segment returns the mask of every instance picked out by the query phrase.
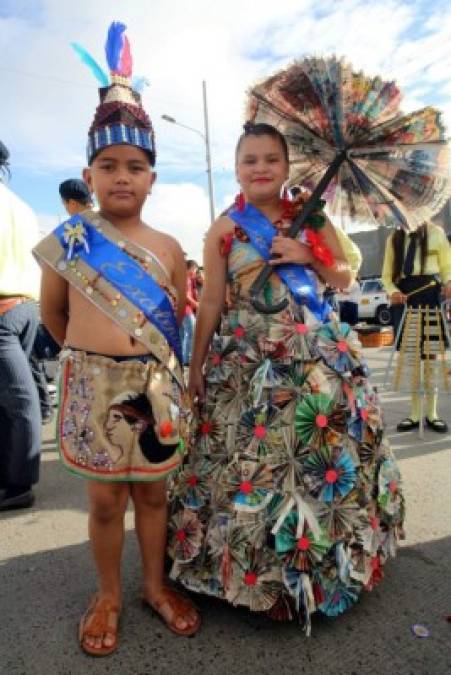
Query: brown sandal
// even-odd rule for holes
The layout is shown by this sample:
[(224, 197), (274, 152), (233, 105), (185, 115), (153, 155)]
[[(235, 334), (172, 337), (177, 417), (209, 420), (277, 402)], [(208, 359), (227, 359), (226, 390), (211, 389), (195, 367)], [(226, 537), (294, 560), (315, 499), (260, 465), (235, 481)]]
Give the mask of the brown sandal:
[[(99, 657), (106, 656), (112, 653), (116, 650), (118, 645), (117, 634), (117, 624), (112, 626), (111, 617), (113, 615), (119, 617), (120, 609), (116, 604), (105, 598), (100, 600), (97, 594), (92, 599), (90, 604), (87, 610), (81, 618), (79, 626), (79, 643), (84, 652), (90, 655)], [(89, 637), (102, 639), (108, 634), (114, 635), (115, 639), (112, 645), (108, 646), (103, 645), (99, 647), (86, 644), (86, 638)]]
[[(196, 609), (193, 603), (187, 598), (179, 592), (174, 589), (169, 587), (165, 587), (162, 592), (159, 598), (156, 602), (151, 603), (145, 598), (143, 598), (143, 604), (154, 612), (167, 627), (170, 630), (177, 635), (189, 637), (194, 635), (199, 629), (201, 623), (201, 619), (198, 613), (196, 623), (192, 626), (188, 626), (184, 629), (177, 628), (177, 619), (184, 619), (189, 612)], [(167, 603), (174, 614), (169, 622), (161, 613), (161, 608)]]

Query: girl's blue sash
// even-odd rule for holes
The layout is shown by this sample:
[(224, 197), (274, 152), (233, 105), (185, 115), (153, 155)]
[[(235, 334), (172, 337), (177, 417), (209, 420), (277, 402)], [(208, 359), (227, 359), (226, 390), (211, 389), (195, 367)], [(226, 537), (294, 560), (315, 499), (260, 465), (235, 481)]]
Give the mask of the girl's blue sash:
[[(286, 285), (298, 304), (305, 304), (318, 320), (325, 321), (332, 310), (331, 306), (319, 298), (316, 288), (317, 284), (316, 278), (313, 272), (307, 269), (302, 264), (288, 264), (274, 265), (274, 271)], [(241, 211), (235, 208), (231, 209), (227, 214), (248, 236), (252, 245), (266, 263), (271, 257), (271, 247), (273, 238), (277, 234), (277, 230), (267, 217), (251, 204), (246, 204), (245, 208)]]

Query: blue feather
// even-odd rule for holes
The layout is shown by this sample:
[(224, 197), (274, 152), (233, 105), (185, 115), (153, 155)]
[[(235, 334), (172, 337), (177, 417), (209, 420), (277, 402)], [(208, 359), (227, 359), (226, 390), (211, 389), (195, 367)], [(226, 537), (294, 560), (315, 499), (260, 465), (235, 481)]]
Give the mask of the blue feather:
[(110, 71), (117, 71), (120, 61), (121, 54), (123, 46), (123, 34), (126, 28), (125, 24), (118, 22), (112, 22), (109, 28), (105, 49), (107, 61)]
[(72, 48), (73, 48), (80, 58), (88, 67), (102, 86), (107, 87), (109, 84), (109, 78), (105, 72), (98, 64), (95, 60), (82, 46), (77, 43), (71, 43)]
[(150, 83), (148, 79), (142, 76), (138, 77), (133, 77), (132, 82), (132, 89), (141, 94), (145, 87), (150, 85)]

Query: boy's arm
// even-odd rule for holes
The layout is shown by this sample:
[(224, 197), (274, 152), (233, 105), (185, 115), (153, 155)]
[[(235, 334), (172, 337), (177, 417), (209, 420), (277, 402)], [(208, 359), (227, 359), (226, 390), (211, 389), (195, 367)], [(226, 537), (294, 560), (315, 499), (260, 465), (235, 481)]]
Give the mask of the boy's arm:
[(187, 274), (185, 258), (182, 250), (179, 244), (173, 239), (173, 251), (174, 263), (173, 272), (171, 280), (177, 291), (178, 300), (176, 314), (178, 324), (181, 324), (184, 317), (186, 301), (187, 279)]
[(44, 325), (55, 340), (60, 346), (64, 343), (68, 319), (68, 284), (62, 277), (46, 264), (42, 264), (41, 292), (40, 293), (40, 306), (41, 318)]

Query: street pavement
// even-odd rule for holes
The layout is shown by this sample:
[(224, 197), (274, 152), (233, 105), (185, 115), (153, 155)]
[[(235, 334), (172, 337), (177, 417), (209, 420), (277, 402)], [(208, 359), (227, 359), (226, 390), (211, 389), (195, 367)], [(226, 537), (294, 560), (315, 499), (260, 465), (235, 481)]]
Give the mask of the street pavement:
[[(133, 530), (133, 512), (126, 513), (127, 532), (123, 563), (124, 599), (118, 652), (108, 658), (94, 659), (83, 654), (77, 644), (77, 624), (96, 586), (87, 537), (86, 501), (83, 481), (61, 468), (55, 448), (53, 424), (44, 427), (42, 479), (36, 489), (37, 502), (31, 510), (0, 515), (0, 675), (183, 675), (309, 674), (314, 675), (443, 675), (451, 673), (451, 624), (445, 620), (451, 613), (451, 435), (442, 436), (426, 430), (422, 441), (417, 433), (397, 434), (395, 424), (408, 413), (408, 397), (381, 391), (388, 435), (402, 471), (407, 505), (406, 538), (397, 557), (385, 566), (385, 579), (372, 593), (364, 593), (355, 607), (336, 620), (314, 615), (311, 638), (306, 638), (295, 624), (282, 624), (203, 596), (196, 599), (204, 621), (198, 636), (188, 639), (172, 635), (160, 621), (141, 606), (139, 554)], [(381, 388), (390, 348), (365, 349), (375, 384)], [(443, 417), (451, 422), (451, 397), (442, 395), (439, 408)], [(418, 622), (429, 629), (429, 638), (415, 637), (411, 627)]]

